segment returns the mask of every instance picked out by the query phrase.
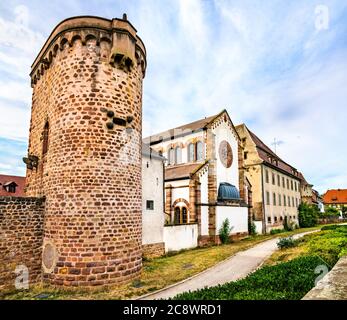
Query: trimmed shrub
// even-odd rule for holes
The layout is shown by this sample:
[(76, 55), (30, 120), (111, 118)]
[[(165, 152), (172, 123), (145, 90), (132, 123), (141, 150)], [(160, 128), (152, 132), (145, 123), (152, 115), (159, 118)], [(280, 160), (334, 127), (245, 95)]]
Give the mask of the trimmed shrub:
[(281, 229), (272, 229), (270, 232), (271, 235), (282, 233), (286, 231), (287, 230)]
[(291, 261), (272, 266), (267, 266), (260, 269), (248, 276), (244, 279), (218, 286), (180, 294), (173, 298), (176, 300), (300, 300), (313, 286), (318, 275), (314, 272), (317, 266), (322, 265), (322, 261), (319, 257), (313, 256), (307, 256), (295, 259)]
[(288, 237), (286, 238), (281, 238), (277, 243), (278, 248), (281, 249), (289, 248), (294, 247), (298, 244), (298, 241), (293, 239), (293, 237)]

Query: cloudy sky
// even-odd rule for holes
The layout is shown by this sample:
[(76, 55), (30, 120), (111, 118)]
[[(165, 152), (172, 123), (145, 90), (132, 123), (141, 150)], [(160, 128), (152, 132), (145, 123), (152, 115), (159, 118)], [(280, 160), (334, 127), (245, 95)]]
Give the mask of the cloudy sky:
[(70, 16), (81, 15), (96, 15), (109, 18), (122, 16), (125, 11), (146, 45), (148, 54), (148, 67), (144, 85), (144, 136), (207, 116), (215, 114), (226, 107), (235, 125), (244, 122), (268, 145), (278, 140), (277, 153), (285, 160), (303, 172), (308, 180), (322, 193), (328, 188), (347, 188), (347, 17), (347, 1), (310, 0), (304, 1), (270, 1), (194, 0), (52, 0), (48, 1), (34, 0), (9, 0), (0, 2), (0, 173), (24, 175), (25, 169), (21, 159), (27, 152), (27, 140), (30, 117), (31, 92), (29, 75), (30, 66), (43, 43), (57, 23)]

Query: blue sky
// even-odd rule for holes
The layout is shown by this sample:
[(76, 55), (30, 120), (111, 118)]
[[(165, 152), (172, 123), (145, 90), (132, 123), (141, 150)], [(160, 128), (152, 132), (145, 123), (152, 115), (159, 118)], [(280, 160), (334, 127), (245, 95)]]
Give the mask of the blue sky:
[[(144, 85), (144, 136), (216, 113), (226, 107), (236, 125), (244, 122), (269, 146), (275, 138), (282, 143), (277, 148), (278, 155), (302, 172), (320, 193), (329, 188), (347, 188), (347, 147), (345, 130), (347, 117), (347, 1), (273, 1), (171, 0), (122, 0), (74, 1), (52, 0), (43, 2), (38, 0), (23, 1), (0, 1), (0, 173), (25, 175), (25, 169), (21, 159), (26, 154), (31, 102), (31, 92), (29, 75), (31, 63), (56, 24), (68, 17), (78, 15), (97, 15), (109, 18), (122, 16), (125, 11), (146, 45), (148, 54), (148, 67)], [(322, 17), (326, 19), (319, 25)]]

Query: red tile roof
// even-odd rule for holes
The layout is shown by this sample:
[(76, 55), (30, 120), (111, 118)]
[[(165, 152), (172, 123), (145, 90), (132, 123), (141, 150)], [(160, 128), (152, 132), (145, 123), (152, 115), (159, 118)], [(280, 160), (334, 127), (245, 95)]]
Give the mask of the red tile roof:
[[(20, 197), (25, 196), (24, 190), (25, 184), (25, 177), (15, 176), (5, 175), (1, 175), (0, 173), (0, 196), (13, 196)], [(10, 185), (11, 183), (15, 183), (16, 185), (16, 191), (15, 193), (11, 193), (7, 191), (4, 187)]]
[(323, 200), (324, 204), (347, 204), (347, 189), (334, 189), (332, 190), (328, 190), (323, 196)]

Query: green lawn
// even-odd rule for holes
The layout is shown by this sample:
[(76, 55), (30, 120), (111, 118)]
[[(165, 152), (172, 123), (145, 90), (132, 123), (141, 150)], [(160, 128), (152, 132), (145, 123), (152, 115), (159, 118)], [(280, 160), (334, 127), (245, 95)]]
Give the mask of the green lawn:
[(283, 249), (278, 251), (267, 261), (267, 265), (241, 280), (210, 288), (203, 289), (178, 295), (173, 299), (188, 300), (222, 299), (231, 300), (242, 300), (246, 299), (255, 300), (259, 299), (264, 300), (296, 300), (300, 299), (314, 286), (315, 280), (319, 275), (315, 271), (318, 266), (326, 265), (330, 270), (340, 257), (347, 254), (347, 226), (339, 226), (336, 228), (323, 228), (328, 230), (326, 230), (304, 236), (303, 238), (299, 240), (294, 248)]
[(134, 298), (163, 288), (188, 278), (201, 272), (232, 256), (236, 253), (247, 249), (263, 241), (274, 238), (319, 229), (320, 227), (298, 229), (297, 230), (274, 235), (260, 235), (249, 237), (243, 240), (225, 245), (214, 246), (189, 250), (171, 254), (158, 258), (144, 261), (142, 274), (140, 278), (128, 284), (120, 286), (114, 286), (106, 288), (89, 290), (77, 288), (76, 289), (56, 288), (49, 286), (36, 285), (31, 287), (29, 291), (16, 291), (0, 293), (0, 299), (103, 299), (125, 299)]

